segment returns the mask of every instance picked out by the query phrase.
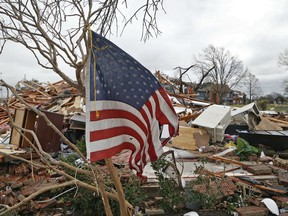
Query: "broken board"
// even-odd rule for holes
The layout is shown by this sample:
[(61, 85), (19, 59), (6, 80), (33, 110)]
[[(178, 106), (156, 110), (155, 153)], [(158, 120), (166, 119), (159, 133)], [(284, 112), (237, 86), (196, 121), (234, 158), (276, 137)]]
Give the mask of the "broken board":
[[(15, 113), (14, 122), (16, 126), (22, 127), (24, 123), (25, 119), (25, 115), (26, 113), (24, 109), (17, 109), (16, 111), (15, 109)], [(12, 128), (12, 131), (10, 139), (10, 144), (17, 145), (15, 146), (20, 147), (22, 139), (22, 137), (21, 135), (16, 128)]]
[(205, 128), (194, 128), (190, 127), (180, 126), (179, 129), (179, 135), (173, 138), (172, 141), (172, 145), (173, 147), (181, 149), (194, 151), (202, 146), (208, 146), (209, 144), (209, 136)]

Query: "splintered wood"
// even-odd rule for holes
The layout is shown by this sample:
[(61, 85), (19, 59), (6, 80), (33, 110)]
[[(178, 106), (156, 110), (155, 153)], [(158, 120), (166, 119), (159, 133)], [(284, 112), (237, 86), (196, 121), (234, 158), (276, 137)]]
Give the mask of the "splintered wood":
[[(31, 105), (36, 106), (44, 110), (66, 115), (67, 119), (71, 116), (76, 112), (82, 112), (81, 101), (83, 100), (78, 90), (72, 87), (63, 80), (52, 84), (50, 83), (46, 84), (48, 85), (36, 83), (32, 81), (26, 82), (21, 81), (15, 87), (18, 95), (22, 97), (24, 101)], [(0, 130), (1, 134), (5, 133), (8, 128), (6, 127), (10, 121), (7, 112), (9, 112), (14, 117), (16, 110), (23, 109), (25, 108), (25, 105), (20, 102), (14, 95), (6, 99), (9, 109), (4, 105), (0, 106), (0, 129), (6, 130), (4, 131)]]

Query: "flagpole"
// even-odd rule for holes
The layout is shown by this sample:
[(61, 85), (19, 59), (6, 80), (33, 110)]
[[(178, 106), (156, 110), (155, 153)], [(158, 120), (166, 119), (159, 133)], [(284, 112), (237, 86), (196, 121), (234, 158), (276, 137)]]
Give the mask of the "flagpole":
[(127, 209), (125, 205), (125, 195), (123, 191), (122, 185), (120, 181), (120, 177), (119, 179), (117, 175), (116, 177), (116, 171), (111, 158), (107, 158), (109, 159), (105, 159), (106, 164), (108, 168), (110, 175), (113, 181), (116, 188), (116, 190), (118, 195), (120, 208), (120, 215), (123, 216), (129, 216)]

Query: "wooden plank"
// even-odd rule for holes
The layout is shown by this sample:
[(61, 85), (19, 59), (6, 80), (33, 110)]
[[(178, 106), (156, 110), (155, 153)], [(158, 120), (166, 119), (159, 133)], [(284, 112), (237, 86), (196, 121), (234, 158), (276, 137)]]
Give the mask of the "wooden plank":
[[(30, 130), (35, 131), (35, 125), (36, 117), (37, 117), (36, 113), (30, 110), (27, 110), (27, 114), (25, 120), (24, 125), (23, 127)], [(30, 147), (29, 141), (28, 140), (30, 140), (33, 144), (34, 139), (31, 133), (25, 132), (24, 131), (24, 136), (28, 139), (27, 141), (24, 137), (23, 137), (21, 145), (21, 148)]]
[(26, 83), (21, 81), (20, 83), (34, 90), (40, 94), (41, 94), (46, 97), (49, 97), (49, 95), (45, 93), (30, 85)]
[[(15, 109), (15, 114), (14, 121), (15, 125), (20, 126), (18, 127), (23, 127), (23, 126), (25, 119), (26, 110), (24, 109), (17, 109), (16, 111)], [(14, 128), (12, 128), (12, 131), (10, 140), (10, 144), (13, 144), (17, 146), (18, 147), (20, 147), (21, 142), (22, 138), (21, 134)]]

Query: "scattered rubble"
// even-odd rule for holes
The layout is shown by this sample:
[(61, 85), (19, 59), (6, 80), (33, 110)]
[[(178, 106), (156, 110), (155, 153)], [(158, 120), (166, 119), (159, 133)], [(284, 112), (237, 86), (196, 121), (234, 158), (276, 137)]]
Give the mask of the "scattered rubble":
[[(267, 215), (275, 210), (270, 210), (271, 200), (275, 202), (280, 216), (288, 213), (288, 199), (287, 195), (288, 177), (287, 169), (288, 165), (288, 132), (288, 117), (284, 114), (271, 113), (258, 111), (255, 102), (239, 108), (212, 104), (210, 102), (197, 100), (192, 95), (169, 94), (180, 121), (179, 136), (175, 137), (164, 148), (165, 152), (172, 151), (175, 158), (171, 162), (180, 174), (180, 184), (183, 190), (200, 176), (209, 177), (209, 189), (206, 182), (198, 182), (193, 184), (192, 191), (210, 196), (227, 205), (227, 197), (239, 195), (238, 203), (233, 203), (233, 211), (239, 215)], [(47, 127), (35, 113), (29, 109), (13, 96), (7, 99), (7, 106), (3, 103), (0, 107), (0, 131), (2, 143), (0, 147), (0, 205), (13, 206), (32, 194), (48, 186), (62, 183), (68, 180), (65, 177), (48, 171), (45, 167), (41, 168), (12, 159), (9, 155), (16, 155), (28, 160), (41, 160), (32, 150), (27, 142), (34, 142), (34, 138), (27, 133), (25, 139), (18, 130), (10, 127), (10, 115), (19, 127), (35, 131), (43, 149), (56, 158), (59, 154), (63, 156), (74, 153), (61, 141), (60, 137)], [(30, 81), (29, 83), (20, 82), (17, 88), (17, 94), (22, 97), (28, 103), (41, 110), (65, 135), (68, 139), (75, 143), (81, 139), (85, 132), (85, 106), (78, 90), (71, 87), (63, 81), (45, 85)], [(147, 179), (141, 184), (148, 194), (149, 187), (153, 193), (149, 198), (154, 201), (146, 203), (146, 215), (164, 214), (163, 210), (152, 208), (157, 191), (157, 184), (158, 180), (152, 168), (148, 165), (143, 172)], [(36, 212), (40, 209), (59, 206), (59, 202), (54, 198), (48, 196), (35, 201), (31, 205), (22, 206), (20, 211), (26, 211)], [(127, 167), (129, 152), (124, 152), (112, 158), (114, 163), (123, 179), (130, 174)], [(246, 155), (248, 160), (242, 161), (237, 144), (239, 138), (245, 139), (249, 143), (241, 153)], [(250, 145), (260, 150), (259, 154), (251, 154)], [(187, 212), (195, 209), (188, 206), (182, 209)], [(201, 215), (206, 215), (200, 210), (206, 208), (203, 206), (196, 211)], [(176, 174), (170, 171), (166, 173), (170, 177)], [(81, 160), (75, 162), (81, 166)], [(105, 167), (101, 167), (104, 173)], [(227, 209), (226, 205), (221, 209)]]

